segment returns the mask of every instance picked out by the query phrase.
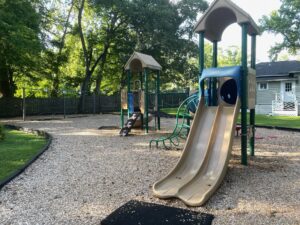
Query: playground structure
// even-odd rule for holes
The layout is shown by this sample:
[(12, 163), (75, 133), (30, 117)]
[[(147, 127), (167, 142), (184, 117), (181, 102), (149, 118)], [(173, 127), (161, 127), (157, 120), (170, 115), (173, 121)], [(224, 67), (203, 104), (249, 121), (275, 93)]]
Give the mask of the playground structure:
[[(121, 129), (120, 134), (123, 134), (123, 136), (127, 136), (128, 133), (138, 120), (138, 116), (140, 119), (140, 127), (145, 129), (145, 133), (149, 133), (149, 124), (151, 117), (148, 113), (152, 113), (155, 117), (155, 129), (160, 130), (160, 72), (162, 68), (160, 65), (152, 56), (144, 54), (135, 51), (127, 62), (125, 66), (125, 70), (127, 75), (127, 91), (125, 88), (121, 92)], [(151, 112), (149, 105), (149, 79), (150, 75), (155, 75), (151, 77), (155, 80), (155, 104), (154, 108)], [(124, 111), (127, 109), (128, 119), (133, 122), (127, 123), (124, 127)], [(135, 90), (132, 89), (132, 81), (134, 81)]]
[[(153, 185), (153, 189), (154, 195), (160, 198), (165, 198), (176, 197), (182, 200), (186, 204), (192, 206), (199, 206), (205, 203), (209, 198), (217, 189), (225, 176), (231, 153), (232, 145), (236, 122), (241, 108), (241, 163), (247, 166), (247, 110), (250, 109), (250, 154), (254, 156), (255, 116), (255, 104), (256, 82), (255, 68), (256, 54), (256, 37), (259, 33), (257, 25), (247, 13), (229, 0), (216, 0), (210, 6), (195, 26), (195, 32), (199, 33), (199, 38), (200, 58), (199, 63), (200, 69), (199, 84), (200, 100), (181, 158), (173, 170), (165, 177)], [(242, 27), (242, 53), (241, 66), (217, 68), (217, 45), (225, 28), (236, 21)], [(213, 42), (213, 68), (204, 69), (204, 40), (205, 38)], [(251, 35), (251, 68), (248, 68), (247, 61), (247, 34)], [(207, 96), (205, 95), (205, 87), (207, 90)], [(208, 100), (206, 104), (205, 100), (205, 96)]]

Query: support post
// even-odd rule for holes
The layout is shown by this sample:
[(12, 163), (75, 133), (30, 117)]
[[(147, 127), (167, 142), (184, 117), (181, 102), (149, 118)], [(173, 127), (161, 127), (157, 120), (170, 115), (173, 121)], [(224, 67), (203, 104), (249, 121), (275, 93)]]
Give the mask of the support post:
[(161, 102), (160, 89), (160, 71), (157, 71), (156, 87), (157, 103), (157, 120), (158, 130), (160, 130), (161, 129), (160, 124), (160, 106)]
[(124, 126), (124, 110), (122, 109), (122, 105), (121, 108), (121, 112), (120, 116), (121, 126), (121, 130)]
[(190, 127), (191, 123), (190, 122), (190, 118), (188, 116), (187, 120), (187, 124), (189, 127), (187, 130), (187, 134), (186, 135), (188, 136), (190, 131)]
[(140, 80), (141, 87), (140, 87), (142, 91), (143, 89), (143, 72), (139, 72)]
[(243, 23), (242, 25), (241, 23), (242, 29), (242, 59), (241, 57), (242, 68), (243, 72), (241, 80), (241, 161), (242, 165), (247, 165), (247, 82), (248, 84), (247, 78), (248, 74), (247, 67), (247, 31), (248, 25), (247, 23)]
[(145, 110), (145, 133), (148, 133), (149, 131), (149, 126), (148, 121), (149, 123), (148, 119), (149, 121), (148, 114), (148, 72), (146, 67), (144, 70), (144, 77), (145, 83), (144, 81), (145, 88), (144, 95), (144, 99), (145, 103), (144, 101), (145, 106), (144, 104)]
[(25, 121), (26, 117), (26, 97), (25, 93), (26, 95), (25, 91), (25, 87), (23, 87), (22, 90), (22, 96), (23, 100), (22, 111), (23, 121)]
[[(212, 105), (215, 106), (217, 105), (217, 79), (215, 78), (213, 78), (212, 85)], [(213, 41), (213, 54), (212, 67), (217, 67), (218, 65), (218, 59), (217, 61), (218, 53), (218, 41)]]
[(202, 72), (204, 68), (204, 39), (205, 35), (204, 31), (203, 31), (199, 33), (199, 93), (201, 93), (201, 96), (204, 96), (204, 83), (200, 84), (200, 80), (202, 73)]
[[(251, 109), (250, 112), (250, 123), (252, 135), (251, 134), (250, 145), (250, 155), (253, 156), (255, 155), (255, 109)], [(252, 35), (251, 38), (251, 68), (255, 69), (256, 67), (256, 35)]]
[(65, 90), (63, 90), (63, 108), (64, 116), (64, 120), (66, 117), (66, 103), (65, 94)]
[[(141, 71), (140, 73), (139, 71), (140, 80), (141, 88), (140, 86), (142, 92), (144, 90), (143, 83), (143, 71)], [(144, 127), (144, 118), (143, 114), (140, 115), (141, 121), (141, 128), (143, 131)]]
[[(131, 72), (129, 69), (127, 72), (127, 95), (131, 92)], [(127, 96), (127, 105), (128, 119), (130, 118), (129, 103), (129, 97)]]
[(208, 106), (211, 106), (212, 104), (212, 78), (209, 78), (208, 81)]
[(94, 91), (93, 96), (93, 113), (95, 116), (96, 112), (96, 95)]

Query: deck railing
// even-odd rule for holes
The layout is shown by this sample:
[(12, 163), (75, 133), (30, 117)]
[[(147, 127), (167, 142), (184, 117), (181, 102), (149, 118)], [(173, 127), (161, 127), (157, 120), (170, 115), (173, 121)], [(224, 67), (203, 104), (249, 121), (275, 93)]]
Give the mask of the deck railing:
[(276, 93), (275, 96), (275, 100), (272, 101), (272, 114), (273, 116), (278, 115), (294, 116), (298, 116), (299, 105), (297, 100), (296, 95), (295, 96), (292, 92), (288, 99), (281, 93), (280, 94)]

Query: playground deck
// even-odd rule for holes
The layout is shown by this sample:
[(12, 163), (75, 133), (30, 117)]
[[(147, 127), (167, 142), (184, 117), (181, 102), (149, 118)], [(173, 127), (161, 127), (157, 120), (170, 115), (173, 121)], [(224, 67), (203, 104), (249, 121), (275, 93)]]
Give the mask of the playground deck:
[[(150, 131), (150, 135), (144, 135), (144, 131), (134, 130), (130, 136), (125, 138), (119, 137), (118, 130), (97, 130), (101, 126), (117, 126), (120, 118), (116, 115), (97, 115), (91, 116), (65, 119), (53, 117), (54, 120), (34, 120), (30, 121), (12, 120), (2, 120), (2, 122), (49, 132), (54, 138), (50, 148), (32, 165), (22, 174), (0, 191), (0, 224), (97, 224), (110, 213), (121, 205), (130, 200), (139, 200), (183, 208), (187, 208), (180, 200), (163, 200), (153, 197), (151, 186), (159, 179), (173, 168), (181, 154), (179, 150), (148, 149), (149, 140), (160, 136), (164, 133), (171, 132), (175, 124), (175, 119), (162, 119), (162, 133), (154, 133)], [(300, 155), (299, 151), (300, 141), (300, 133), (257, 128), (256, 158), (249, 158), (249, 166), (240, 166), (240, 138), (235, 138), (233, 153), (229, 166), (228, 172), (220, 188), (203, 207), (192, 208), (192, 210), (208, 213), (215, 215), (214, 225), (229, 224), (282, 224), (287, 225), (300, 223), (300, 194), (299, 190), (300, 182)]]

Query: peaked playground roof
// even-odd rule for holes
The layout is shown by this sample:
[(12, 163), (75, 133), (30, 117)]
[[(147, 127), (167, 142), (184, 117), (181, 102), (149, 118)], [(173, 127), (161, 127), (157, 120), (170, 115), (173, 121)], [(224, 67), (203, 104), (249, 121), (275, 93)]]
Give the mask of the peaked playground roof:
[(155, 70), (162, 70), (162, 68), (161, 66), (152, 56), (137, 52), (134, 52), (130, 58), (127, 62), (125, 66), (125, 70), (130, 70), (134, 72), (140, 72), (145, 68), (147, 68)]
[(249, 14), (239, 7), (236, 4), (229, 0), (215, 0), (206, 11), (197, 23), (193, 30), (198, 33), (205, 31), (205, 38), (211, 41), (220, 41), (222, 37), (223, 31), (231, 24), (236, 22), (239, 24), (247, 23), (249, 24), (247, 33), (250, 35), (254, 35), (259, 34), (259, 28)]

